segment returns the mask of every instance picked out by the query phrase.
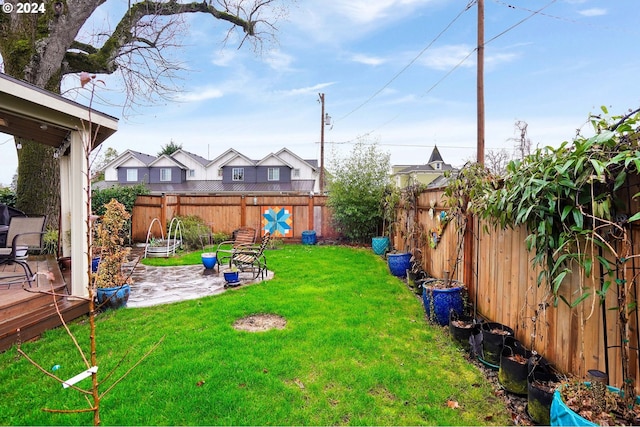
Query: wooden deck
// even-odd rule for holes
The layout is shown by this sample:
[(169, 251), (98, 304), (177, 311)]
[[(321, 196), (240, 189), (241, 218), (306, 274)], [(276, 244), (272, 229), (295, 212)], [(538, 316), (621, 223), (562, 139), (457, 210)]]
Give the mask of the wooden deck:
[(29, 265), (34, 273), (52, 272), (52, 275), (36, 274), (36, 281), (30, 289), (25, 281), (17, 284), (13, 275), (22, 271), (21, 267), (14, 265), (6, 265), (0, 266), (0, 351), (5, 351), (19, 341), (24, 342), (39, 337), (42, 332), (60, 326), (62, 322), (56, 308), (56, 303), (64, 319), (68, 321), (88, 313), (88, 302), (65, 296), (69, 294), (70, 285), (70, 274), (61, 272), (57, 262), (52, 256), (45, 257), (29, 256)]

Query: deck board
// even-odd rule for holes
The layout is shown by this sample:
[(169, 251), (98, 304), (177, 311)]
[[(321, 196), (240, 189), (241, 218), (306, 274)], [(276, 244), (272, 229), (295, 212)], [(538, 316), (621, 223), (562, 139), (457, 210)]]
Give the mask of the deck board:
[[(57, 262), (52, 256), (30, 256), (28, 262), (36, 278), (32, 286), (28, 288), (28, 282), (24, 280), (9, 284), (1, 282), (3, 277), (15, 276), (16, 271), (23, 272), (22, 267), (14, 265), (0, 265), (0, 351), (4, 351), (20, 339), (25, 340), (35, 338), (46, 330), (60, 326), (61, 322), (56, 308), (57, 304), (66, 321), (70, 320), (88, 313), (88, 302), (74, 298), (66, 298), (71, 288), (69, 271), (61, 272)], [(18, 330), (21, 330), (18, 338)]]

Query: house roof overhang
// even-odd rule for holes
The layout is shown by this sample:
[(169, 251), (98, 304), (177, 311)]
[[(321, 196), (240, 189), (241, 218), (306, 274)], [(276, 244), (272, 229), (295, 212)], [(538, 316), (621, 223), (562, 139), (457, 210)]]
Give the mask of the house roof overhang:
[(0, 132), (34, 141), (51, 147), (58, 148), (64, 144), (71, 131), (87, 129), (90, 123), (93, 127), (92, 132), (93, 138), (92, 149), (99, 145), (117, 130), (118, 119), (24, 82), (0, 73)]

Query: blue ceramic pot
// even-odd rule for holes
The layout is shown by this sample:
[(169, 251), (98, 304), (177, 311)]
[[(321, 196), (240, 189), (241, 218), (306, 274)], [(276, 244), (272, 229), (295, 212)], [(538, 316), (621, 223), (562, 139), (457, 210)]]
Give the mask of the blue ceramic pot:
[(228, 283), (235, 283), (239, 282), (239, 272), (237, 271), (224, 271), (223, 273), (225, 281)]
[(399, 277), (406, 277), (406, 272), (410, 267), (411, 253), (391, 253), (387, 255), (387, 260), (390, 271), (392, 275)]
[(317, 243), (316, 232), (313, 230), (307, 230), (302, 232), (302, 244), (305, 245), (313, 245)]
[(426, 313), (429, 319), (432, 319), (442, 326), (448, 325), (450, 316), (450, 311), (453, 310), (458, 315), (462, 315), (463, 309), (462, 286), (457, 286), (445, 289), (440, 289), (429, 287), (429, 280), (423, 284), (423, 302)]
[(130, 293), (130, 285), (125, 285), (120, 287), (106, 288), (97, 288), (96, 297), (99, 308), (106, 308), (117, 309), (126, 306)]
[(205, 268), (208, 269), (213, 269), (215, 266), (217, 262), (217, 257), (216, 259), (215, 253), (203, 253), (201, 256), (202, 262)]
[(390, 242), (389, 237), (385, 236), (381, 236), (383, 237), (373, 237), (372, 240), (372, 248), (375, 254), (380, 255), (382, 255), (388, 250)]

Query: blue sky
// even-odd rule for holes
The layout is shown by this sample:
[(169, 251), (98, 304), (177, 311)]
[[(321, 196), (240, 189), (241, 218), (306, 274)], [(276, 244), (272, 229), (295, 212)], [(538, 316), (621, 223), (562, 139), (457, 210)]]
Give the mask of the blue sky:
[[(278, 23), (277, 43), (270, 44), (258, 55), (247, 45), (238, 50), (234, 39), (223, 45), (227, 26), (206, 16), (187, 16), (180, 42), (184, 45), (171, 53), (187, 67), (174, 100), (140, 108), (125, 117), (121, 108), (104, 104), (95, 107), (120, 118), (119, 131), (102, 145), (124, 152), (128, 148), (154, 155), (170, 140), (199, 155), (212, 159), (231, 147), (257, 160), (286, 146), (304, 158), (320, 159), (320, 114), (319, 93), (325, 93), (326, 111), (332, 118), (332, 125), (325, 128), (325, 160), (328, 167), (335, 156), (347, 156), (356, 141), (377, 142), (381, 150), (391, 153), (392, 164), (425, 164), (436, 144), (446, 162), (458, 167), (476, 154), (476, 3), (463, 0), (301, 0), (290, 6), (287, 18)], [(485, 0), (485, 78), (486, 150), (514, 149), (515, 121), (527, 121), (530, 140), (534, 146), (556, 145), (575, 136), (577, 128), (590, 135), (587, 117), (605, 104), (614, 115), (640, 106), (640, 57), (638, 53), (640, 3), (636, 0)], [(127, 2), (112, 0), (95, 17), (91, 29), (114, 24)], [(8, 184), (17, 165), (12, 143), (0, 145), (9, 155), (0, 158), (0, 183)], [(108, 77), (100, 95), (115, 104), (121, 100), (117, 79)]]

